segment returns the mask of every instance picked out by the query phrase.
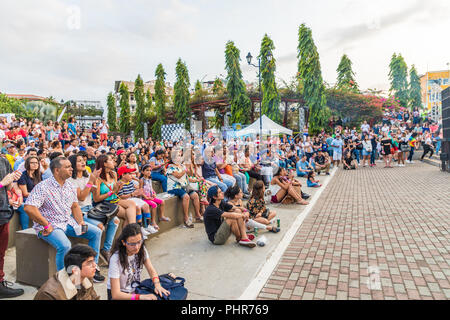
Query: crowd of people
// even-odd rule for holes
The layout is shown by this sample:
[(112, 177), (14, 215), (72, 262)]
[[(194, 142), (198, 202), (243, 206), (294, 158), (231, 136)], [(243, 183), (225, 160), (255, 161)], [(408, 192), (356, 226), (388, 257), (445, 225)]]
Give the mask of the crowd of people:
[[(11, 283), (5, 280), (3, 271), (4, 257), (8, 242), (9, 222), (13, 214), (18, 214), (21, 229), (33, 228), (38, 237), (56, 249), (57, 274), (39, 290), (36, 299), (60, 299), (62, 290), (51, 292), (68, 278), (81, 278), (82, 290), (64, 287), (67, 299), (78, 298), (99, 299), (90, 283), (105, 281), (98, 267), (100, 254), (109, 264), (108, 279), (108, 299), (156, 299), (155, 295), (134, 295), (131, 283), (139, 280), (144, 265), (154, 281), (158, 276), (142, 243), (149, 235), (159, 232), (160, 224), (171, 220), (165, 213), (165, 197), (158, 193), (155, 186), (181, 200), (180, 212), (186, 228), (194, 228), (195, 224), (204, 224), (207, 239), (214, 245), (223, 245), (232, 234), (239, 245), (251, 248), (256, 247), (254, 229), (275, 233), (279, 232), (276, 212), (267, 207), (269, 203), (308, 205), (308, 195), (305, 188), (321, 188), (320, 174), (329, 175), (331, 167), (347, 170), (376, 166), (378, 161), (383, 161), (386, 169), (413, 163), (412, 157), (419, 148), (423, 148), (422, 158), (439, 152), (442, 130), (439, 124), (419, 117), (418, 111), (385, 113), (381, 123), (372, 126), (365, 121), (359, 128), (344, 126), (341, 119), (330, 121), (332, 133), (322, 132), (316, 136), (309, 136), (306, 129), (303, 135), (260, 138), (258, 134), (253, 137), (224, 139), (220, 134), (189, 135), (176, 141), (166, 140), (140, 139), (135, 143), (129, 135), (123, 141), (121, 135), (111, 135), (105, 120), (88, 129), (80, 128), (73, 118), (60, 122), (28, 121), (14, 118), (10, 121), (0, 117), (0, 298), (20, 296), (24, 290), (12, 288)], [(89, 213), (101, 203), (117, 205), (117, 216), (106, 221), (93, 219)], [(89, 245), (72, 247), (68, 237), (81, 237), (89, 240)], [(116, 235), (121, 219), (124, 227), (120, 235)], [(159, 285), (156, 295), (168, 293)], [(194, 209), (194, 217), (188, 213), (191, 202)], [(76, 272), (67, 268), (78, 265)]]

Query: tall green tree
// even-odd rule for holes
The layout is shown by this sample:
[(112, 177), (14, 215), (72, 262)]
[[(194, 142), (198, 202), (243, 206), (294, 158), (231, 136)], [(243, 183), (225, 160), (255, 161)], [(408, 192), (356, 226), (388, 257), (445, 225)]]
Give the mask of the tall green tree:
[(144, 132), (145, 110), (145, 99), (144, 84), (143, 80), (139, 73), (135, 82), (134, 91), (134, 95), (136, 102), (136, 107), (135, 116), (136, 122), (135, 133), (135, 137), (138, 139), (144, 137)]
[(419, 76), (418, 75), (417, 71), (414, 65), (411, 66), (410, 72), (409, 93), (409, 106), (411, 109), (418, 108), (422, 106), (421, 85)]
[(153, 99), (149, 88), (146, 93), (145, 100), (145, 107), (146, 121), (148, 121), (151, 117), (155, 116), (155, 112), (153, 103)]
[(409, 101), (408, 92), (408, 79), (407, 81), (408, 74), (407, 65), (400, 53), (397, 55), (394, 53), (391, 59), (390, 66), (389, 78), (391, 83), (390, 92), (392, 94), (399, 100), (401, 106), (406, 107), (408, 106), (408, 99)]
[(184, 123), (186, 130), (190, 131), (190, 119), (191, 117), (189, 105), (190, 94), (189, 90), (190, 82), (188, 71), (186, 64), (180, 58), (177, 62), (176, 67), (176, 81), (174, 85), (174, 104), (175, 116), (177, 123)]
[(128, 134), (130, 131), (131, 124), (130, 126), (131, 115), (129, 101), (129, 90), (127, 86), (122, 82), (119, 89), (120, 99), (119, 103), (120, 109), (120, 117), (119, 128), (122, 133), (124, 133)]
[(310, 29), (303, 24), (299, 28), (298, 37), (299, 35), (298, 54), (298, 67), (299, 87), (303, 87), (303, 96), (306, 104), (309, 108), (309, 134), (318, 134), (321, 130), (327, 126), (329, 118), (329, 110), (326, 106), (326, 101), (325, 88), (322, 77), (318, 51), (313, 41), (311, 29)]
[(110, 130), (113, 131), (117, 131), (117, 115), (116, 102), (115, 97), (112, 92), (109, 92), (107, 99), (107, 122)]
[(240, 66), (240, 51), (231, 40), (226, 43), (225, 58), (225, 68), (227, 72), (227, 93), (228, 91), (231, 107), (231, 123), (237, 123), (248, 124), (250, 121), (251, 105), (251, 101), (246, 92), (246, 87), (242, 77), (242, 72)]
[[(215, 108), (214, 126), (216, 129), (220, 129), (224, 124), (225, 115), (226, 111), (221, 108)], [(212, 90), (213, 94), (217, 97), (222, 96), (224, 95), (226, 90), (223, 83), (221, 79), (217, 78), (216, 78), (214, 82)]]
[(358, 85), (355, 79), (355, 75), (352, 69), (352, 63), (348, 56), (344, 54), (341, 59), (341, 60), (337, 69), (338, 76), (336, 85), (337, 89), (350, 91), (355, 93), (359, 93)]
[(163, 64), (159, 64), (156, 69), (155, 74), (156, 78), (155, 89), (155, 109), (157, 117), (155, 122), (152, 127), (152, 133), (154, 138), (161, 139), (161, 127), (165, 122), (165, 106), (167, 99), (165, 91), (165, 78), (166, 74), (162, 65)]
[(262, 81), (261, 85), (262, 89), (262, 113), (277, 123), (281, 123), (281, 113), (279, 108), (281, 100), (277, 88), (275, 80), (276, 63), (274, 57), (268, 62), (267, 56), (268, 52), (272, 52), (275, 48), (272, 40), (271, 40), (266, 33), (262, 40), (261, 44), (260, 55), (259, 55), (261, 66), (261, 77)]

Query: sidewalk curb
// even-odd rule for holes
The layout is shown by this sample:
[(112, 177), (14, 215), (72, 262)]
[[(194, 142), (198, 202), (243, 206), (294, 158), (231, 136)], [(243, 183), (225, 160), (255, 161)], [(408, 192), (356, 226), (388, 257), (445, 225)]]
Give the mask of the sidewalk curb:
[(330, 174), (330, 179), (328, 179), (313, 197), (308, 206), (303, 212), (299, 214), (293, 223), (271, 255), (259, 271), (256, 276), (238, 299), (239, 300), (255, 300), (271, 275), (273, 271), (278, 264), (287, 248), (305, 219), (313, 208), (330, 181), (332, 180), (338, 168), (333, 168)]

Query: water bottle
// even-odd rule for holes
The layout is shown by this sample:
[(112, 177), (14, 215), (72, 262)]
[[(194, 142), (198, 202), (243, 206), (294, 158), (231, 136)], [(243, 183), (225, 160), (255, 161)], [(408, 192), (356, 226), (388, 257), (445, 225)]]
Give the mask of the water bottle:
[(257, 242), (257, 245), (261, 247), (266, 245), (267, 241), (267, 239), (264, 235), (258, 238), (256, 244)]

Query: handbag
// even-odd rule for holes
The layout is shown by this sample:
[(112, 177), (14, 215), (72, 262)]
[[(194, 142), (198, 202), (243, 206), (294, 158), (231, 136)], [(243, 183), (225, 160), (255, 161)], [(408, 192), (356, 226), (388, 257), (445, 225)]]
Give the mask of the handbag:
[[(118, 202), (119, 196), (114, 192), (117, 197), (117, 201), (114, 200), (112, 201), (103, 200), (103, 201), (95, 205), (95, 207), (88, 211), (87, 216), (92, 219), (99, 221), (105, 226), (112, 218), (116, 216), (119, 210)], [(100, 179), (100, 181), (106, 185), (110, 191), (114, 191), (108, 186), (108, 184)]]
[(105, 226), (110, 220), (116, 216), (119, 210), (119, 206), (116, 204), (105, 201), (100, 203), (90, 210), (89, 210), (87, 214), (88, 218), (96, 220), (100, 222)]

